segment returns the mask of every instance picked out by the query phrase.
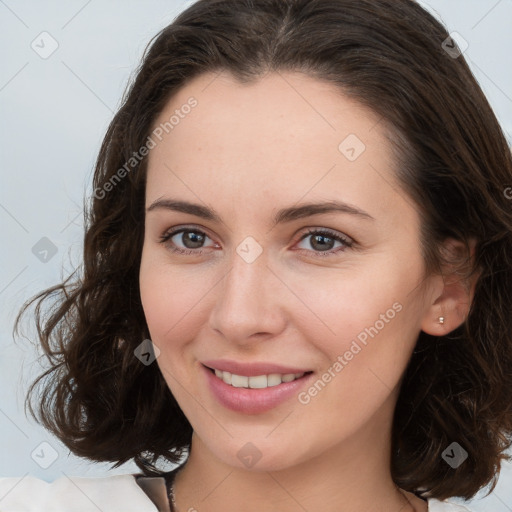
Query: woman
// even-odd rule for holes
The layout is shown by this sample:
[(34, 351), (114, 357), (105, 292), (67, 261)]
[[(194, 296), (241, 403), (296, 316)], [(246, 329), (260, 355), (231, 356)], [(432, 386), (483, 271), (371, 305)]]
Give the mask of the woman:
[[(59, 292), (57, 307), (44, 316), (36, 309), (41, 343), (54, 365), (32, 385), (44, 384), (34, 415), (78, 456), (119, 465), (133, 458), (142, 473), (97, 479), (59, 479), (49, 485), (33, 477), (0, 480), (3, 510), (93, 510), (216, 510), (434, 511), (466, 511), (449, 498), (470, 498), (497, 478), (512, 433), (512, 285), (512, 216), (508, 191), (512, 181), (512, 157), (498, 122), (452, 38), (432, 16), (411, 0), (198, 0), (155, 37), (105, 137), (97, 162), (85, 236), (83, 273), (32, 298), (42, 301)], [(181, 464), (171, 472), (157, 468), (159, 459)]]

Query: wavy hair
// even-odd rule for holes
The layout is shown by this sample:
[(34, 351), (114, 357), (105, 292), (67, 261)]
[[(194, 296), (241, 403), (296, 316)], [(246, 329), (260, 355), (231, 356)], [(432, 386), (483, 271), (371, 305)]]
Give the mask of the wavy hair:
[[(168, 388), (157, 365), (143, 366), (133, 352), (149, 334), (141, 303), (138, 279), (143, 241), (146, 158), (132, 160), (148, 140), (154, 122), (173, 94), (195, 77), (206, 72), (228, 71), (242, 83), (252, 83), (268, 72), (297, 71), (332, 84), (379, 115), (389, 130), (389, 139), (397, 158), (397, 177), (422, 216), (421, 246), (428, 273), (442, 272), (444, 262), (440, 244), (449, 236), (465, 243), (476, 240), (473, 260), (466, 257), (461, 263), (466, 278), (478, 272), (472, 305), (463, 324), (446, 336), (436, 337), (420, 332), (414, 352), (405, 371), (393, 421), (391, 470), (394, 482), (404, 490), (439, 499), (458, 496), (469, 499), (483, 486), (496, 484), (501, 462), (512, 442), (512, 192), (512, 155), (497, 119), (463, 57), (446, 51), (447, 43), (456, 49), (443, 25), (413, 0), (199, 0), (180, 14), (150, 41), (103, 140), (95, 167), (93, 182), (94, 193), (85, 206), (83, 262), (65, 281), (42, 292), (24, 304), (15, 321), (15, 333), (23, 313), (34, 301), (38, 338), (50, 365), (30, 386), (26, 402), (31, 414), (78, 456), (119, 465), (133, 459), (146, 475), (162, 475), (159, 458), (176, 464), (189, 449), (193, 429)], [(441, 458), (444, 449), (455, 439), (468, 453), (468, 459), (454, 470)], [(51, 299), (52, 307), (41, 309)]]

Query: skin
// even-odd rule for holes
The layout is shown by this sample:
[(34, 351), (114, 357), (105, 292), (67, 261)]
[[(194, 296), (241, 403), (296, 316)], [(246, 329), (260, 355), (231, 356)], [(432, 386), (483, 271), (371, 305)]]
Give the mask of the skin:
[[(390, 446), (392, 418), (402, 378), (420, 330), (441, 336), (462, 323), (471, 298), (458, 281), (426, 275), (419, 242), (420, 219), (416, 208), (395, 179), (394, 163), (382, 121), (372, 112), (328, 84), (299, 73), (270, 73), (254, 84), (241, 85), (227, 73), (198, 76), (172, 98), (153, 126), (163, 123), (193, 95), (199, 103), (148, 154), (146, 209), (158, 199), (171, 198), (209, 206), (222, 218), (221, 222), (163, 208), (146, 211), (145, 236), (140, 272), (141, 298), (152, 340), (161, 352), (156, 361), (169, 387), (194, 430), (189, 460), (174, 480), (178, 511), (308, 511), (343, 512), (428, 510), (426, 502), (397, 488), (390, 475)], [(268, 361), (312, 369), (320, 378), (365, 328), (372, 326), (397, 302), (402, 308), (307, 405), (294, 397), (264, 414), (244, 414), (225, 409), (210, 392), (199, 361), (223, 357), (245, 362)], [(340, 200), (367, 212), (373, 219), (340, 212), (318, 214), (271, 226), (276, 210), (301, 203)], [(367, 147), (355, 161), (349, 161), (337, 147), (350, 134), (355, 134)], [(327, 228), (354, 241), (352, 248), (328, 238), (315, 245), (314, 236), (306, 236), (308, 228)], [(164, 244), (158, 239), (175, 226), (207, 234), (201, 246), (178, 234)], [(250, 264), (235, 249), (250, 235), (264, 251)], [(236, 454), (250, 441), (262, 455), (253, 467), (246, 467)], [(181, 254), (170, 251), (173, 246), (197, 253)], [(445, 324), (438, 324), (438, 316), (445, 316)]]

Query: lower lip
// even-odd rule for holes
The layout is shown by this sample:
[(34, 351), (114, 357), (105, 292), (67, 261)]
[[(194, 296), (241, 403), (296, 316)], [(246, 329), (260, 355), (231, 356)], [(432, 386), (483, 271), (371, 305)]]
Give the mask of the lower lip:
[(314, 374), (306, 374), (300, 378), (288, 383), (282, 383), (276, 386), (261, 389), (241, 388), (234, 387), (225, 383), (222, 379), (218, 378), (210, 369), (201, 364), (203, 372), (205, 372), (209, 387), (213, 394), (220, 403), (230, 410), (247, 414), (256, 414), (265, 412), (279, 405), (292, 397), (297, 395)]

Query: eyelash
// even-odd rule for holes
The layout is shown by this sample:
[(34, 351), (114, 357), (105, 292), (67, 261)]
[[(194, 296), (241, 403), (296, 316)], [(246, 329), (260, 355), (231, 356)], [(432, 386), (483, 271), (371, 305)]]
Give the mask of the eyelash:
[[(353, 247), (354, 243), (352, 240), (335, 232), (325, 228), (318, 229), (310, 229), (299, 239), (297, 243), (302, 241), (309, 236), (314, 235), (320, 235), (340, 242), (345, 246), (325, 251), (318, 251), (303, 249), (298, 249), (301, 251), (313, 252), (318, 257), (333, 256), (348, 249)], [(202, 248), (198, 249), (183, 249), (167, 244), (170, 239), (177, 234), (185, 232), (192, 232), (210, 238), (206, 233), (199, 229), (191, 227), (181, 228), (171, 231), (166, 232), (159, 238), (159, 242), (165, 245), (173, 252), (184, 255), (198, 255), (202, 254)]]

